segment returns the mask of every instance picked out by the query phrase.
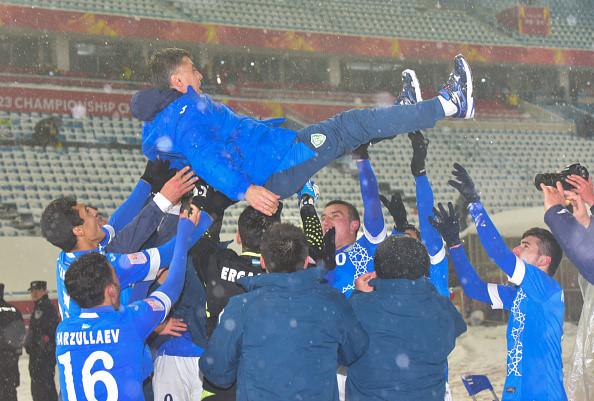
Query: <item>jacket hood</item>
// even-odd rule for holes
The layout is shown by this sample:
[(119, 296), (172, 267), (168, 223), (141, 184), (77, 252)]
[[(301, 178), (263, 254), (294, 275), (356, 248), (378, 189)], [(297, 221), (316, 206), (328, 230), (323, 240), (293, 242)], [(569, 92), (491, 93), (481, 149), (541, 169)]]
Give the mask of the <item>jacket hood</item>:
[(274, 287), (290, 289), (299, 289), (311, 287), (318, 284), (322, 277), (321, 269), (316, 268), (312, 268), (292, 273), (268, 273), (255, 276), (249, 276), (243, 277), (236, 282), (243, 287), (247, 292), (263, 287)]
[(183, 95), (182, 93), (170, 88), (163, 89), (161, 88), (148, 88), (135, 93), (132, 98), (130, 107), (131, 113), (134, 117), (142, 121), (150, 121), (154, 119), (158, 113), (167, 107), (171, 103)]

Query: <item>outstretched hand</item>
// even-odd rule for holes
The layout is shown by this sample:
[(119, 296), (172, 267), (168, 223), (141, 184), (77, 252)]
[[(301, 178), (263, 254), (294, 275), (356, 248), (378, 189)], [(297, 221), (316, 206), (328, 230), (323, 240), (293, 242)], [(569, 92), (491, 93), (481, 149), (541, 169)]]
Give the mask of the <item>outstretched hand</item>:
[(278, 208), (280, 196), (277, 195), (265, 188), (261, 186), (251, 184), (247, 189), (245, 195), (245, 200), (255, 209), (268, 216), (272, 216), (276, 212)]
[(426, 174), (425, 163), (429, 141), (430, 140), (426, 139), (421, 131), (416, 131), (408, 134), (408, 137), (411, 142), (413, 150), (413, 156), (411, 162), (411, 171), (414, 176), (420, 176)]
[(154, 331), (159, 335), (169, 335), (175, 337), (180, 337), (183, 333), (183, 332), (187, 331), (187, 324), (181, 319), (170, 317), (163, 323), (158, 326)]
[(454, 169), (452, 172), (456, 180), (449, 180), (448, 184), (458, 190), (464, 199), (469, 203), (475, 203), (480, 201), (480, 197), (476, 189), (473, 181), (466, 169), (458, 163), (454, 163)]
[(366, 273), (360, 276), (356, 279), (355, 280), (355, 289), (362, 292), (372, 292), (374, 291), (374, 287), (369, 284), (369, 281), (376, 278), (376, 272), (369, 272), (371, 273)]
[(394, 193), (389, 201), (385, 196), (380, 194), (379, 197), (382, 203), (388, 210), (394, 221), (397, 230), (403, 232), (408, 224), (407, 216), (407, 212), (403, 201), (400, 193)]
[(438, 203), (437, 208), (433, 208), (434, 217), (429, 216), (429, 221), (441, 235), (448, 247), (453, 247), (461, 244), (460, 235), (460, 226), (458, 213), (452, 203), (448, 201), (448, 209), (447, 211), (442, 203)]
[(180, 170), (162, 186), (159, 192), (174, 205), (178, 203), (182, 198), (186, 194), (194, 188), (195, 184), (198, 179), (188, 165)]

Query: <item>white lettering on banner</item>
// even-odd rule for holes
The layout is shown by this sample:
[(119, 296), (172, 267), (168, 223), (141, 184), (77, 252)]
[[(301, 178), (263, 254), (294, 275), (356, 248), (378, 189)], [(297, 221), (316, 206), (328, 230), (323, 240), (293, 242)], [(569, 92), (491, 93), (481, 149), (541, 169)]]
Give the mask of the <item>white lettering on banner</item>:
[(2, 88), (3, 93), (0, 97), (0, 109), (8, 111), (23, 111), (47, 113), (71, 114), (76, 107), (84, 107), (88, 115), (111, 115), (115, 114), (124, 115), (129, 115), (130, 111), (128, 95), (115, 95), (61, 92), (42, 94), (31, 91), (31, 95), (24, 94), (20, 91), (16, 93), (12, 93), (11, 89), (6, 89)]

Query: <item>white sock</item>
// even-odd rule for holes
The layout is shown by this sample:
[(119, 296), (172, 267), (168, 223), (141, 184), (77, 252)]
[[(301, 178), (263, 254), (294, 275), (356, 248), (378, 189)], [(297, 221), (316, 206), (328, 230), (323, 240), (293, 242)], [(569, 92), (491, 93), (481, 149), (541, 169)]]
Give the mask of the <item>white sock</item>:
[(452, 101), (448, 100), (441, 96), (437, 96), (441, 104), (443, 109), (446, 116), (447, 117), (451, 116), (457, 113), (458, 110), (456, 106)]

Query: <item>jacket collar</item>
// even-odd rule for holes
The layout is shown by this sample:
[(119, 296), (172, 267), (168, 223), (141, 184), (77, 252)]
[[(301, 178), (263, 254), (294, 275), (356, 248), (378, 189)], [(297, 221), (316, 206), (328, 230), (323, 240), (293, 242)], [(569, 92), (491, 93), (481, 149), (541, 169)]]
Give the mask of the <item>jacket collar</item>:
[(246, 276), (238, 280), (238, 284), (242, 286), (246, 291), (250, 291), (264, 287), (274, 287), (295, 290), (311, 288), (319, 284), (322, 277), (321, 270), (314, 268), (304, 270), (291, 273), (268, 273), (256, 276)]
[(426, 277), (422, 277), (416, 280), (400, 279), (385, 279), (377, 278), (370, 281), (370, 285), (374, 287), (375, 291), (382, 292), (393, 292), (410, 294), (421, 293), (434, 290), (433, 286)]

